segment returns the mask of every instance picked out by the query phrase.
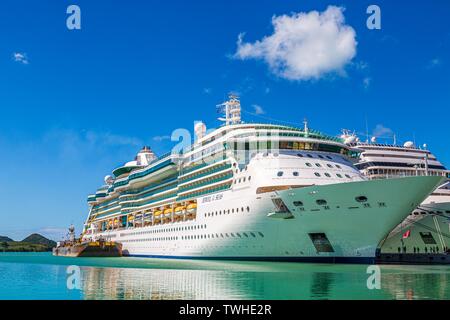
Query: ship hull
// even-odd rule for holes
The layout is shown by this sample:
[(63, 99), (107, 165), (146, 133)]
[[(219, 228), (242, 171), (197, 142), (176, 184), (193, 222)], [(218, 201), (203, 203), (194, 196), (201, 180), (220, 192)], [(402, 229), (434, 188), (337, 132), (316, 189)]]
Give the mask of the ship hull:
[(84, 244), (81, 244), (59, 247), (53, 249), (53, 255), (63, 257), (118, 257), (122, 256), (122, 248), (121, 244), (116, 244), (105, 246), (91, 245), (88, 243)]
[[(326, 262), (335, 263), (371, 263), (375, 261), (376, 252), (380, 241), (432, 192), (442, 179), (438, 177), (412, 177), (399, 179), (355, 182), (299, 188), (261, 194), (256, 194), (254, 189), (233, 190), (211, 195), (197, 199), (198, 206), (197, 217), (194, 221), (183, 221), (134, 229), (117, 230), (100, 233), (101, 237), (123, 244), (123, 254), (131, 256), (164, 258), (271, 261)], [(274, 204), (274, 199), (281, 199), (285, 206), (283, 213)], [(364, 203), (359, 203), (355, 199), (364, 196), (368, 200)], [(297, 202), (302, 202), (303, 207), (296, 206)]]

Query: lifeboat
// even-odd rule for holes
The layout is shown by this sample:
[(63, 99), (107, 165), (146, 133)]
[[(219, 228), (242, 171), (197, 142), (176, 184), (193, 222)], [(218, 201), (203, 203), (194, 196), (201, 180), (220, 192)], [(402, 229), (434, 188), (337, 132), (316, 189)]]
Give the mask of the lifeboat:
[(170, 209), (166, 209), (164, 212), (165, 219), (166, 218), (170, 218), (172, 216), (173, 210), (172, 208), (168, 208)]
[(184, 214), (186, 210), (186, 207), (184, 206), (178, 206), (180, 207), (176, 207), (175, 210), (175, 215), (179, 216)]
[(197, 211), (197, 204), (195, 203), (191, 203), (193, 204), (189, 204), (187, 207), (187, 213), (190, 214), (195, 214)]
[(159, 210), (154, 212), (154, 217), (156, 218), (160, 218), (160, 217), (163, 213), (163, 211)]

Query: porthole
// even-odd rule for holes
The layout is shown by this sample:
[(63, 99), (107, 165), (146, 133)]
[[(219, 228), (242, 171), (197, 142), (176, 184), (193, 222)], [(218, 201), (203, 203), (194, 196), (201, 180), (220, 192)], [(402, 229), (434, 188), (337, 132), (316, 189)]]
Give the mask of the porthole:
[(312, 167), (311, 163), (306, 163), (305, 162), (306, 166), (311, 167)]
[(332, 160), (332, 157), (331, 157), (327, 155), (326, 158), (329, 158), (327, 159)]
[(255, 238), (257, 236), (252, 232), (250, 232), (251, 236)]
[(317, 177), (321, 177), (320, 173), (316, 172), (314, 173)]
[(277, 174), (278, 177), (282, 177), (284, 173), (282, 172), (284, 171), (279, 171)]
[(315, 163), (316, 167), (321, 167), (321, 164), (317, 163)]
[(318, 199), (320, 200), (316, 200), (317, 205), (322, 205), (320, 206), (327, 205), (327, 201), (322, 199)]
[(303, 157), (303, 155), (299, 153), (299, 154), (296, 155), (299, 157)]
[(325, 176), (330, 178), (332, 176), (328, 173), (323, 174), (325, 175)]
[(247, 212), (250, 212), (250, 207), (247, 207)]
[(295, 201), (293, 202), (294, 206), (299, 207), (305, 206), (304, 205), (302, 201)]
[(345, 174), (345, 177), (349, 178), (350, 180), (351, 178), (351, 176), (347, 174)]
[(334, 167), (330, 164), (328, 164), (326, 165), (330, 168), (332, 168)]
[(336, 175), (338, 178), (342, 178), (342, 175), (340, 174), (336, 174)]
[(314, 157), (310, 154), (307, 154), (307, 157), (312, 158)]
[(299, 172), (295, 171), (293, 172), (293, 176), (298, 177), (299, 176)]
[(343, 168), (339, 165), (334, 165), (337, 167), (335, 168), (341, 169)]
[(264, 234), (260, 232), (257, 233), (262, 237), (264, 237)]

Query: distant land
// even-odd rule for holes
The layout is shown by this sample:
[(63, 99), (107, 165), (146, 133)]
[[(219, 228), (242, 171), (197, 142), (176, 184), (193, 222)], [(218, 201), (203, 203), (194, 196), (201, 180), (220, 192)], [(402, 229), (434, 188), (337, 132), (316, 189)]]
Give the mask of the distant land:
[(4, 236), (0, 236), (0, 252), (47, 252), (52, 250), (56, 246), (56, 242), (50, 240), (39, 234), (33, 234), (20, 241), (15, 241), (8, 237)]

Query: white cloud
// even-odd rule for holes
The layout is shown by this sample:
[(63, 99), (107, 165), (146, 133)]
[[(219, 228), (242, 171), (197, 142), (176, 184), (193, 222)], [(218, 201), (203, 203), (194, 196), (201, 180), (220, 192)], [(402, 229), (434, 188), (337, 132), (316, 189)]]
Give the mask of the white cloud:
[(170, 140), (171, 138), (170, 136), (166, 135), (162, 136), (157, 136), (153, 137), (153, 140), (159, 142), (161, 142), (165, 140)]
[(265, 110), (259, 105), (254, 104), (253, 106), (252, 104), (252, 106), (254, 110), (254, 114), (258, 115), (262, 115), (265, 114)]
[(336, 6), (330, 6), (323, 12), (313, 11), (306, 13), (295, 13), (291, 15), (273, 16), (272, 21), (274, 29), (273, 34), (253, 43), (247, 43), (243, 41), (244, 34), (238, 35), (237, 50), (234, 57), (241, 60), (252, 59), (262, 59), (269, 65), (271, 71), (280, 77), (292, 80), (304, 80), (317, 79), (329, 73), (343, 73), (346, 65), (355, 57), (357, 44), (355, 30), (350, 26), (345, 24), (345, 19), (343, 13), (344, 9)]
[(13, 56), (14, 61), (20, 63), (25, 64), (29, 64), (29, 61), (27, 56), (26, 53), (14, 53)]
[(376, 137), (390, 137), (394, 135), (394, 133), (392, 129), (388, 128), (381, 124), (378, 124), (373, 131), (373, 136)]

